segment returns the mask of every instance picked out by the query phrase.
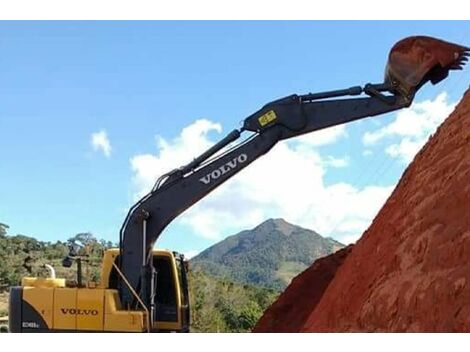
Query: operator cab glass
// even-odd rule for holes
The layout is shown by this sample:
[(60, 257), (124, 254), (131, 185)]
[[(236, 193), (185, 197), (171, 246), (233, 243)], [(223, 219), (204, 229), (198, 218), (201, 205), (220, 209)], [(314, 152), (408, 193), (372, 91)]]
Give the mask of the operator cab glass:
[(164, 257), (154, 256), (153, 264), (157, 273), (156, 294), (155, 300), (156, 312), (156, 321), (176, 322), (178, 320), (177, 293), (175, 285), (176, 278), (174, 277), (173, 268), (170, 257)]

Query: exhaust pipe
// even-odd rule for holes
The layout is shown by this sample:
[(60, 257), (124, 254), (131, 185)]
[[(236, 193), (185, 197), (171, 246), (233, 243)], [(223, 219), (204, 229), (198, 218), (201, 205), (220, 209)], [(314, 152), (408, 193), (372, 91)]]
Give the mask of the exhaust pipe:
[(44, 267), (48, 269), (49, 271), (49, 275), (51, 279), (55, 279), (56, 277), (55, 269), (50, 265), (48, 264), (44, 264)]

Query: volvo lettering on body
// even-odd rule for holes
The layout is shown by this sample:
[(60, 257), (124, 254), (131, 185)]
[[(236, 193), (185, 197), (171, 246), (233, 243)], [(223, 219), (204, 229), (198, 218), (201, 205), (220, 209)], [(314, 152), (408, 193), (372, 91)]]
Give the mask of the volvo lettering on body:
[(207, 184), (208, 184), (212, 181), (218, 179), (219, 177), (236, 168), (241, 164), (247, 161), (248, 157), (245, 153), (243, 153), (228, 162), (199, 179), (202, 183)]

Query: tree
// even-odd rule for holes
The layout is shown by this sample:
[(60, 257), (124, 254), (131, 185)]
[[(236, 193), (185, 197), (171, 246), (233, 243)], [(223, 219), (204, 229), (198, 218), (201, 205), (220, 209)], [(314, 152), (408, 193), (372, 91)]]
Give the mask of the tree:
[(113, 247), (118, 247), (118, 246), (113, 244), (111, 241), (107, 240), (101, 239), (99, 242), (102, 248), (106, 250), (106, 249), (115, 248)]
[(86, 233), (79, 233), (72, 237), (67, 240), (67, 244), (71, 245), (79, 243), (85, 246), (90, 245), (97, 243), (97, 240), (93, 234), (89, 232), (84, 232)]
[(242, 309), (238, 317), (238, 323), (239, 327), (243, 330), (251, 330), (255, 325), (258, 320), (263, 313), (259, 306), (256, 303), (249, 301)]

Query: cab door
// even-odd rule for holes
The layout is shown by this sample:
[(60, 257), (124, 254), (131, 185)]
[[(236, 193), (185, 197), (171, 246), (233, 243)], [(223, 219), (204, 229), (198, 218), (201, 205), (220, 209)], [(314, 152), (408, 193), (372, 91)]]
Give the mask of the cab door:
[(157, 255), (159, 254), (153, 256), (153, 265), (156, 272), (155, 284), (155, 291), (154, 304), (155, 308), (154, 315), (155, 326), (158, 331), (181, 331), (181, 294), (178, 274), (175, 260), (172, 255)]

